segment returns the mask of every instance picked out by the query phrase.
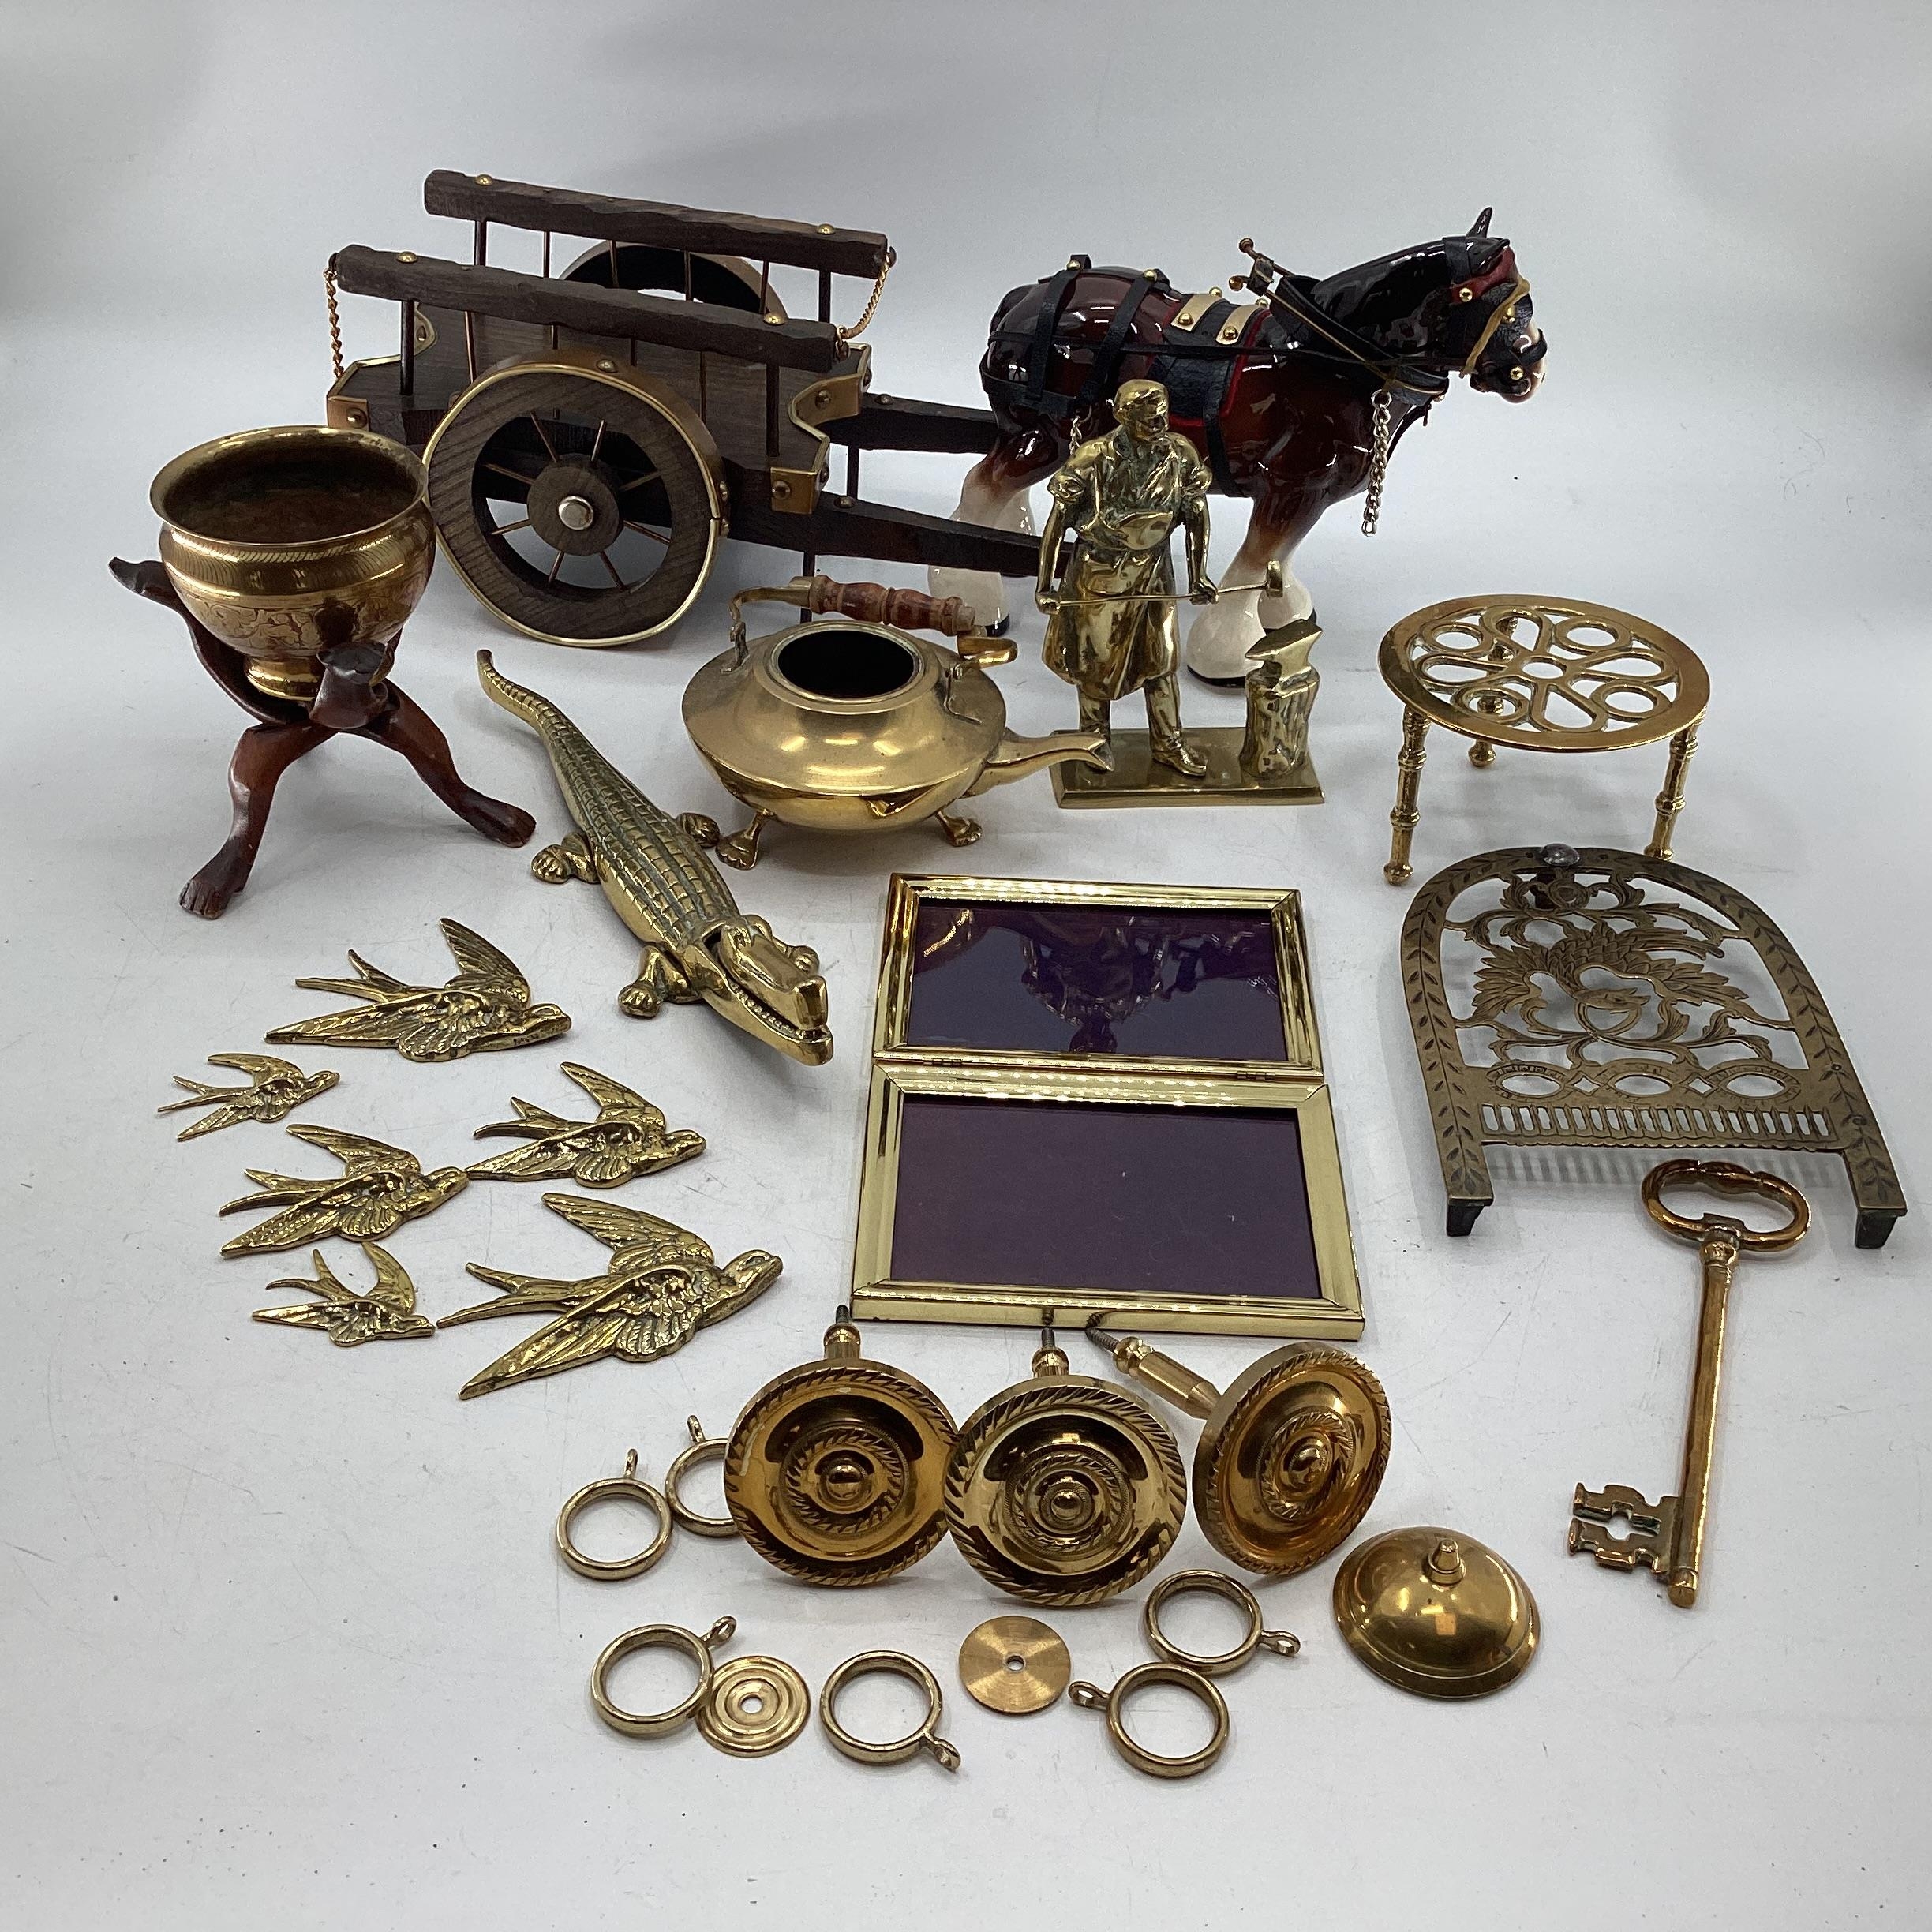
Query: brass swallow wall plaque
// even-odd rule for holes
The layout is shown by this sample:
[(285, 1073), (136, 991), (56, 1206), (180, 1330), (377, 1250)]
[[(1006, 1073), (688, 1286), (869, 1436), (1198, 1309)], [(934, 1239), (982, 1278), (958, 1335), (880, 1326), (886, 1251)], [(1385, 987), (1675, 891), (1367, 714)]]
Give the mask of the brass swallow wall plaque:
[(572, 1179), (588, 1187), (611, 1188), (696, 1156), (706, 1148), (703, 1136), (689, 1129), (668, 1131), (665, 1113), (635, 1091), (582, 1065), (565, 1062), (560, 1069), (585, 1091), (598, 1108), (597, 1118), (590, 1122), (572, 1121), (513, 1095), (517, 1118), (477, 1129), (475, 1136), (528, 1136), (527, 1144), (470, 1166), (472, 1178), (520, 1181)]
[(415, 1289), (406, 1271), (381, 1247), (364, 1241), (363, 1252), (376, 1271), (375, 1284), (361, 1294), (352, 1292), (335, 1275), (320, 1249), (311, 1254), (316, 1279), (293, 1278), (270, 1282), (269, 1290), (299, 1290), (321, 1297), (318, 1301), (255, 1310), (253, 1319), (258, 1321), (324, 1331), (337, 1346), (354, 1346), (372, 1340), (430, 1338), (435, 1332), (435, 1324), (415, 1312)]
[(402, 982), (350, 951), (357, 979), (303, 978), (294, 982), (298, 987), (364, 1001), (365, 1005), (277, 1028), (266, 1035), (269, 1043), (311, 1043), (339, 1046), (392, 1047), (407, 1059), (421, 1062), (445, 1062), (479, 1050), (504, 1050), (552, 1039), (570, 1029), (571, 1017), (556, 1005), (533, 1003), (528, 983), (512, 960), (492, 944), (454, 919), (443, 919), (440, 930), (461, 970), (441, 987), (414, 987)]
[(456, 1312), (442, 1326), (499, 1315), (551, 1312), (555, 1318), (470, 1379), (459, 1393), (466, 1399), (614, 1355), (628, 1361), (642, 1363), (680, 1349), (698, 1328), (721, 1320), (754, 1300), (776, 1280), (783, 1266), (778, 1256), (751, 1250), (719, 1267), (712, 1248), (698, 1236), (653, 1215), (564, 1193), (547, 1193), (545, 1205), (612, 1249), (612, 1261), (605, 1273), (575, 1282), (511, 1274), (470, 1264), (470, 1272), (506, 1291), (502, 1301)]
[(276, 1123), (298, 1106), (337, 1085), (340, 1076), (325, 1068), (310, 1076), (291, 1062), (275, 1057), (242, 1051), (208, 1055), (209, 1065), (229, 1068), (248, 1074), (251, 1084), (241, 1087), (221, 1087), (177, 1075), (174, 1084), (187, 1090), (187, 1097), (165, 1103), (155, 1110), (163, 1114), (204, 1106), (214, 1110), (181, 1130), (177, 1140), (185, 1141), (247, 1121)]
[(222, 1215), (274, 1208), (283, 1211), (223, 1245), (225, 1257), (281, 1250), (334, 1236), (362, 1241), (384, 1238), (404, 1222), (429, 1213), (468, 1184), (462, 1170), (449, 1166), (426, 1173), (416, 1155), (378, 1140), (320, 1125), (301, 1125), (288, 1128), (287, 1133), (331, 1154), (343, 1164), (344, 1174), (333, 1179), (309, 1180), (265, 1170), (245, 1170), (261, 1191), (223, 1205)]

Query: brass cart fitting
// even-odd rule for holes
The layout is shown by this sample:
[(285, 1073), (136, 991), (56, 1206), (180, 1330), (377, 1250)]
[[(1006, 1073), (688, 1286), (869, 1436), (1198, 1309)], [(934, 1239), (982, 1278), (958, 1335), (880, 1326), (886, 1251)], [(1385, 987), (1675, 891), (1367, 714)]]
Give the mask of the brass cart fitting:
[(1391, 1427), (1387, 1398), (1378, 1379), (1357, 1359), (1342, 1350), (1314, 1346), (1291, 1345), (1263, 1357), (1241, 1374), (1225, 1392), (1136, 1337), (1110, 1335), (1097, 1316), (1086, 1325), (1088, 1338), (1112, 1356), (1117, 1368), (1204, 1422), (1193, 1462), (1192, 1488), (1196, 1515), (1207, 1540), (1225, 1557), (1257, 1574), (1289, 1574), (1307, 1568), (1338, 1548), (1359, 1524), (1374, 1500), (1387, 1465)]
[(1067, 1357), (1044, 1328), (1029, 1379), (990, 1398), (962, 1425), (945, 1470), (945, 1518), (964, 1556), (990, 1583), (1014, 1596), (1035, 1603), (1069, 1606), (1099, 1601), (1132, 1586), (1149, 1573), (1171, 1547), (1185, 1514), (1186, 1481), (1171, 1433), (1146, 1405), (1110, 1384), (1070, 1373)]
[(807, 1582), (830, 1587), (878, 1583), (927, 1556), (945, 1533), (942, 1495), (955, 1425), (942, 1402), (919, 1381), (894, 1367), (862, 1360), (860, 1336), (842, 1306), (825, 1338), (824, 1358), (785, 1371), (751, 1396), (728, 1440), (724, 1470), (724, 1496), (732, 1518), (752, 1548), (774, 1566)]

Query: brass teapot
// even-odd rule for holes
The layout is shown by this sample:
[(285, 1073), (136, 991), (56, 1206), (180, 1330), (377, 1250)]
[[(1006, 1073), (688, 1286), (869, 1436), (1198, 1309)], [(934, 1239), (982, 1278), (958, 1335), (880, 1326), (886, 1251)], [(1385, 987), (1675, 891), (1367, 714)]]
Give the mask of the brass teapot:
[[(1003, 699), (984, 667), (1013, 661), (1016, 648), (980, 631), (971, 606), (875, 584), (841, 585), (820, 575), (739, 593), (731, 600), (731, 647), (698, 669), (685, 691), (682, 711), (692, 740), (726, 789), (754, 813), (749, 826), (728, 837), (704, 814), (685, 814), (684, 829), (724, 861), (743, 869), (756, 863), (762, 829), (773, 819), (811, 830), (849, 833), (879, 831), (931, 819), (956, 847), (979, 837), (979, 824), (949, 809), (960, 799), (1065, 762), (1110, 769), (1111, 757), (1104, 734), (1068, 731), (1027, 739), (1007, 731)], [(748, 641), (740, 606), (763, 601), (852, 620), (802, 624)], [(908, 635), (908, 628), (934, 631), (956, 642), (951, 650)]]

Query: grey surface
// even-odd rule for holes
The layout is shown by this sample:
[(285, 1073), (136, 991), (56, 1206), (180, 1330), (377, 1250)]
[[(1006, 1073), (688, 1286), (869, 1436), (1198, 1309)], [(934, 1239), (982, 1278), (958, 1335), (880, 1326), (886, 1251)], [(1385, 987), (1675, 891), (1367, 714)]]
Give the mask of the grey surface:
[[(7, 1346), (0, 1354), (0, 1915), (9, 1926), (1906, 1926), (1923, 1917), (1926, 1357), (1927, 43), (1914, 7), (17, 6), (4, 71)], [(291, 775), (255, 884), (208, 927), (174, 907), (226, 826), (223, 769), (240, 715), (199, 673), (175, 622), (110, 582), (104, 560), (152, 554), (148, 477), (178, 450), (246, 425), (314, 418), (328, 377), (320, 270), (351, 242), (459, 254), (466, 238), (420, 208), (433, 167), (884, 229), (901, 256), (873, 332), (878, 387), (976, 400), (973, 365), (1004, 291), (1071, 250), (1224, 282), (1249, 233), (1279, 259), (1320, 272), (1459, 229), (1487, 202), (1515, 242), (1552, 342), (1549, 378), (1519, 409), (1458, 389), (1400, 451), (1381, 534), (1334, 514), (1304, 549), (1325, 629), (1314, 726), (1328, 803), (1282, 812), (1057, 812), (1044, 779), (991, 795), (968, 855), (911, 832), (865, 846), (776, 834), (742, 893), (823, 953), (839, 1057), (818, 1073), (752, 1046), (702, 1010), (623, 1020), (632, 953), (600, 895), (555, 891), (443, 814), (397, 760), (346, 744)], [(1538, 1592), (1545, 1650), (1529, 1676), (1467, 1709), (1407, 1700), (1346, 1654), (1326, 1620), (1331, 1566), (1267, 1590), (1270, 1623), (1297, 1630), (1304, 1654), (1227, 1684), (1234, 1739), (1213, 1776), (1189, 1786), (1136, 1779), (1106, 1750), (1099, 1720), (1065, 1706), (1002, 1719), (948, 1691), (964, 1759), (869, 1773), (832, 1755), (816, 1730), (762, 1762), (725, 1758), (694, 1735), (635, 1743), (604, 1731), (584, 1694), (596, 1650), (635, 1623), (726, 1612), (815, 1684), (843, 1657), (882, 1642), (923, 1656), (951, 1687), (960, 1638), (1005, 1608), (949, 1549), (885, 1591), (818, 1595), (762, 1572), (742, 1546), (684, 1539), (648, 1578), (601, 1588), (564, 1571), (548, 1547), (557, 1505), (635, 1443), (660, 1473), (695, 1409), (714, 1430), (761, 1379), (816, 1348), (849, 1260), (876, 947), (889, 867), (1299, 886), (1305, 896), (1369, 1328), (1361, 1350), (1387, 1384), (1398, 1425), (1383, 1496), (1364, 1527), (1443, 1522), (1482, 1537)], [(1799, 1253), (1747, 1268), (1735, 1300), (1705, 1590), (1687, 1615), (1634, 1578), (1567, 1559), (1572, 1484), (1673, 1481), (1696, 1290), (1691, 1254), (1636, 1211), (1637, 1157), (1499, 1165), (1499, 1200), (1466, 1242), (1441, 1234), (1441, 1197), (1381, 879), (1398, 717), (1372, 668), (1381, 631), (1402, 612), (1466, 590), (1548, 589), (1646, 615), (1705, 656), (1716, 691), (1677, 848), (1762, 901), (1824, 987), (1919, 1207), (1879, 1256), (1852, 1247), (1835, 1163), (1796, 1163), (1818, 1227)], [(343, 1084), (302, 1117), (461, 1158), (513, 1089), (543, 1103), (567, 1056), (606, 1069), (662, 1103), (712, 1149), (620, 1197), (687, 1222), (728, 1252), (769, 1246), (784, 1279), (754, 1310), (646, 1368), (612, 1364), (459, 1406), (458, 1385), (512, 1337), (459, 1328), (430, 1345), (334, 1351), (319, 1336), (252, 1325), (271, 1263), (220, 1262), (243, 1164), (314, 1168), (273, 1129), (245, 1127), (182, 1146), (148, 1110), (209, 1053), (320, 1007), (288, 983), (354, 946), (402, 972), (442, 973), (445, 914), (501, 943), (578, 1018), (556, 1050), (407, 1066), (376, 1054), (334, 1055)], [(539, 748), (475, 688), (474, 648), (571, 709), (668, 808), (723, 804), (676, 721), (733, 583), (781, 579), (789, 561), (734, 549), (710, 594), (661, 648), (572, 653), (504, 632), (441, 570), (405, 641), (400, 673), (480, 782), (564, 823)], [(1417, 879), (1492, 844), (1642, 842), (1657, 751), (1578, 761), (1505, 755), (1485, 774), (1443, 745), (1431, 759)], [(478, 1185), (395, 1243), (434, 1313), (473, 1297), (461, 1264), (586, 1271), (598, 1262), (526, 1189)], [(964, 1412), (1024, 1370), (1032, 1338), (899, 1329), (867, 1343)], [(1058, 1618), (1080, 1674), (1106, 1683), (1143, 1654), (1134, 1601)], [(1002, 677), (1017, 728), (1071, 721), (1071, 698), (1039, 667), (1036, 620)], [(868, 467), (868, 489), (949, 509), (960, 467), (946, 459)], [(345, 305), (351, 353), (394, 346), (393, 310)], [(1189, 1359), (1226, 1380), (1252, 1354), (1237, 1342), (1189, 1343)], [(1237, 705), (1189, 689), (1189, 715), (1232, 722)]]

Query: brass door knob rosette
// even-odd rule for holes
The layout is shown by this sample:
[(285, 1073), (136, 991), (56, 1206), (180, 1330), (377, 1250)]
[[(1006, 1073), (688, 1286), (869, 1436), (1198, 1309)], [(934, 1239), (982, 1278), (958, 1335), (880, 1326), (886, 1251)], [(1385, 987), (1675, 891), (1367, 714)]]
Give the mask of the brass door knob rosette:
[(1029, 1602), (1068, 1606), (1099, 1601), (1129, 1587), (1148, 1574), (1171, 1547), (1185, 1513), (1186, 1481), (1173, 1436), (1147, 1406), (1110, 1384), (1073, 1373), (1048, 1329), (1032, 1361), (1032, 1377), (990, 1398), (962, 1425), (945, 1470), (945, 1519), (962, 1553), (988, 1582)]
[(1058, 1700), (1071, 1678), (1071, 1660), (1066, 1643), (1051, 1627), (1034, 1618), (1016, 1615), (996, 1617), (980, 1623), (964, 1639), (959, 1657), (959, 1675), (968, 1694), (983, 1707), (1006, 1714), (1028, 1714), (1046, 1709)]
[(1192, 1488), (1196, 1514), (1206, 1538), (1219, 1553), (1252, 1573), (1280, 1575), (1304, 1571), (1338, 1548), (1359, 1525), (1375, 1498), (1386, 1470), (1392, 1429), (1388, 1402), (1379, 1380), (1360, 1361), (1341, 1350), (1298, 1344), (1274, 1351), (1253, 1363), (1224, 1392), (1136, 1337), (1109, 1335), (1095, 1322), (1088, 1324), (1088, 1337), (1111, 1355), (1118, 1368), (1204, 1422), (1193, 1462)]
[(811, 1711), (810, 1690), (798, 1671), (784, 1660), (764, 1656), (743, 1656), (715, 1664), (708, 1692), (695, 1713), (697, 1728), (709, 1743), (728, 1754), (750, 1757), (768, 1755), (791, 1743), (802, 1732)]
[(738, 1418), (726, 1448), (723, 1479), (727, 1507), (747, 1543), (764, 1559), (802, 1581), (825, 1586), (849, 1587), (879, 1583), (929, 1554), (944, 1533), (942, 1493), (955, 1425), (944, 1404), (919, 1381), (894, 1367), (862, 1360), (859, 1335), (843, 1307), (826, 1337), (824, 1359), (786, 1371), (754, 1394)]
[(1333, 1586), (1332, 1613), (1348, 1646), (1371, 1671), (1401, 1689), (1436, 1699), (1469, 1699), (1488, 1694), (1514, 1682), (1532, 1662), (1541, 1634), (1536, 1601), (1520, 1574), (1501, 1556), (1475, 1540), (1440, 1527), (1421, 1526), (1388, 1532), (1357, 1546), (1340, 1566)]

